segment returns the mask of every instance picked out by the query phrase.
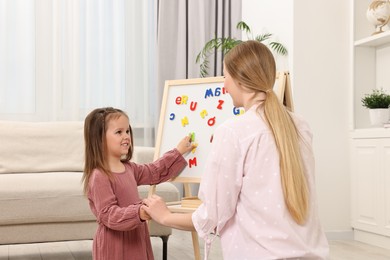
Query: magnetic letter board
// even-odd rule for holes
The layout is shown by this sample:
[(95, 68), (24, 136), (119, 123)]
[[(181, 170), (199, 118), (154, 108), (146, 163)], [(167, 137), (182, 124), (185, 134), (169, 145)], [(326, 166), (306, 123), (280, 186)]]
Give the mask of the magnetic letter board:
[[(185, 156), (188, 165), (179, 176), (173, 181), (195, 183), (200, 182), (202, 174), (208, 174), (203, 172), (207, 157), (211, 147), (211, 143), (215, 129), (222, 123), (229, 118), (242, 115), (245, 112), (243, 108), (238, 108), (234, 107), (230, 96), (223, 87), (224, 77), (211, 77), (209, 78), (174, 80), (167, 80), (165, 84), (156, 141), (155, 159), (159, 158), (167, 151), (175, 148), (182, 138), (192, 133), (194, 134), (194, 140), (199, 146)], [(284, 92), (290, 91), (289, 86), (286, 86), (288, 73), (278, 73), (274, 88), (277, 93), (285, 103)]]

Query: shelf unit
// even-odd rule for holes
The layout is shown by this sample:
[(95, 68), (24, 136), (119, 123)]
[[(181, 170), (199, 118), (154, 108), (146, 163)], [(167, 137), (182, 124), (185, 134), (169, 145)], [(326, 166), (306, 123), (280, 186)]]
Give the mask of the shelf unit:
[(352, 23), (351, 82), (352, 106), (350, 143), (351, 165), (351, 191), (352, 211), (351, 216), (355, 239), (364, 242), (383, 247), (390, 247), (390, 129), (380, 128), (371, 128), (368, 110), (362, 106), (361, 99), (364, 95), (371, 92), (374, 88), (378, 89), (382, 88), (390, 94), (390, 31), (372, 35), (375, 30), (374, 26), (369, 23), (366, 17), (366, 11), (372, 0), (350, 0), (352, 13), (351, 17)]
[(371, 1), (369, 0), (352, 0), (353, 9), (352, 20), (353, 37), (352, 68), (352, 75), (353, 113), (352, 117), (353, 119), (352, 125), (353, 129), (370, 128), (369, 118), (367, 109), (361, 105), (361, 98), (366, 94), (371, 92), (374, 88), (378, 89), (383, 88), (390, 94), (390, 75), (389, 71), (390, 65), (390, 31), (372, 35), (375, 29), (368, 21), (366, 17), (367, 8)]

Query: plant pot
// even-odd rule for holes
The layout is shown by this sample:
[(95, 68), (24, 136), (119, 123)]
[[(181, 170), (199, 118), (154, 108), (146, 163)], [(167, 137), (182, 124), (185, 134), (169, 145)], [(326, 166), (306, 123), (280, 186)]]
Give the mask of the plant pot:
[(384, 123), (385, 123), (389, 122), (390, 114), (390, 109), (383, 108), (378, 108), (376, 109), (369, 109), (369, 113), (370, 117), (371, 125), (374, 126), (382, 127)]

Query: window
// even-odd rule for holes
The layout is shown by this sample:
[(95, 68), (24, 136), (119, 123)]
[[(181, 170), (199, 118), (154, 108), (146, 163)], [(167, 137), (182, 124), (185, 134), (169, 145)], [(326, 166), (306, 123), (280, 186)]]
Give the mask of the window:
[(155, 99), (153, 88), (155, 87), (155, 41), (154, 0), (123, 1), (99, 0), (90, 1), (84, 0), (73, 1), (67, 0), (41, 1), (5, 0), (0, 2), (0, 52), (1, 56), (0, 67), (0, 119), (13, 120), (45, 121), (62, 120), (83, 120), (88, 112), (97, 107), (111, 106), (123, 109), (128, 113), (132, 126), (137, 134), (135, 138), (138, 145), (154, 145)]

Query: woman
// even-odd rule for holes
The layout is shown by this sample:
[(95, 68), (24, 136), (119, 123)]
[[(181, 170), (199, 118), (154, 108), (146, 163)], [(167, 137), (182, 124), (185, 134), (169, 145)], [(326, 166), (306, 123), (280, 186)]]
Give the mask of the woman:
[(175, 228), (196, 231), (206, 242), (206, 250), (216, 234), (220, 236), (224, 259), (326, 259), (328, 255), (328, 244), (320, 224), (317, 211), (314, 176), (314, 158), (312, 148), (312, 134), (306, 122), (285, 108), (280, 102), (273, 90), (276, 73), (275, 62), (272, 54), (266, 46), (256, 41), (246, 41), (236, 46), (227, 54), (224, 62), (225, 88), (231, 96), (235, 107), (245, 107), (245, 114), (226, 121), (216, 129), (211, 150), (200, 185), (199, 196), (203, 203), (193, 214), (175, 214), (170, 212), (159, 196), (153, 196), (145, 201), (144, 209), (156, 222)]

